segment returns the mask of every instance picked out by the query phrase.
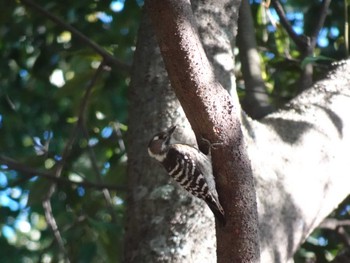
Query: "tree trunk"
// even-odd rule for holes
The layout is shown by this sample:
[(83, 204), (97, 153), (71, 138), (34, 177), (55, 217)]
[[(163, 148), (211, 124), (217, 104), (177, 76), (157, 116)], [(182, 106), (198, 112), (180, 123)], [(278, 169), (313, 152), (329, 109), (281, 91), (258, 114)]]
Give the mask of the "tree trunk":
[(312, 88), (305, 91), (286, 105), (284, 109), (269, 115), (259, 122), (247, 120), (245, 127), (247, 136), (251, 139), (248, 143), (248, 151), (251, 159), (257, 187), (262, 256), (263, 262), (285, 262), (292, 257), (297, 248), (318, 225), (350, 192), (348, 187), (350, 182), (348, 157), (350, 153), (350, 118), (348, 112), (350, 101), (350, 77), (348, 73), (350, 69), (350, 60), (339, 64), (336, 69), (329, 74), (326, 79), (315, 84)]
[(156, 33), (162, 56), (173, 88), (195, 133), (199, 147), (202, 151), (208, 153), (208, 145), (202, 138), (214, 143), (219, 142), (220, 146), (212, 148), (211, 153), (213, 165), (213, 170), (220, 199), (224, 209), (227, 222), (225, 226), (217, 224), (217, 262), (258, 262), (260, 257), (259, 252), (258, 221), (255, 192), (251, 167), (242, 133), (240, 119), (240, 107), (238, 100), (234, 100), (218, 81), (204, 51), (197, 31), (197, 27), (189, 0), (148, 0), (145, 4), (152, 20)]
[(147, 151), (148, 143), (154, 133), (179, 123), (177, 139), (194, 143), (194, 135), (189, 132), (189, 125), (172, 89), (169, 84), (162, 59), (155, 39), (148, 18), (143, 16), (141, 23), (133, 68), (131, 87), (129, 94), (130, 106), (129, 112), (130, 116), (128, 137), (128, 183), (127, 214), (125, 248), (125, 262), (214, 262), (216, 257), (215, 233), (214, 228), (214, 221), (210, 210), (200, 201), (188, 195), (174, 183), (166, 173), (164, 169), (148, 156)]
[[(349, 178), (347, 174), (350, 138), (350, 120), (347, 111), (350, 100), (348, 88), (350, 84), (349, 70), (350, 62), (343, 64), (325, 80), (299, 96), (283, 110), (268, 116), (260, 122), (252, 121), (243, 114), (242, 125), (256, 184), (260, 227), (261, 262), (285, 262), (290, 259), (298, 246), (326, 215), (331, 212), (348, 193)], [(195, 137), (189, 132), (188, 123), (174, 93), (169, 85), (160, 53), (147, 17), (143, 17), (139, 34), (133, 69), (132, 81), (129, 95), (130, 105), (128, 144), (128, 181), (129, 189), (127, 209), (127, 223), (125, 247), (125, 262), (215, 262), (215, 231), (213, 218), (209, 209), (200, 201), (191, 197), (173, 183), (163, 169), (147, 156), (147, 143), (154, 133), (173, 124), (181, 124), (178, 139), (193, 142)], [(231, 54), (232, 47), (226, 45), (220, 49), (210, 49), (210, 44), (215, 38), (215, 34), (220, 33), (219, 43), (234, 43), (234, 33), (230, 33), (236, 20), (210, 20), (225, 10), (228, 14), (235, 8), (228, 8), (215, 12), (215, 4), (208, 1), (209, 8), (206, 3), (198, 2), (192, 4), (197, 18), (199, 12), (205, 10), (206, 19), (198, 20), (201, 38), (210, 61), (215, 62), (219, 53)], [(222, 76), (225, 87), (232, 86), (232, 71), (227, 71), (217, 63), (212, 63), (216, 66), (215, 77)], [(200, 21), (218, 21), (205, 27)]]

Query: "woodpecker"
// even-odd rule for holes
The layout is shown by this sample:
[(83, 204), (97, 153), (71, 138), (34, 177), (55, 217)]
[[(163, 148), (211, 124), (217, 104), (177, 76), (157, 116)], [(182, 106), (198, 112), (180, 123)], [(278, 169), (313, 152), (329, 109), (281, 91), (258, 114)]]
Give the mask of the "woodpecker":
[(219, 222), (225, 225), (225, 213), (219, 201), (212, 169), (212, 165), (210, 155), (206, 155), (196, 148), (186, 144), (178, 143), (175, 140), (172, 136), (177, 126), (173, 126), (168, 130), (155, 134), (148, 144), (148, 154), (162, 164), (170, 176), (186, 190), (193, 195), (205, 201)]

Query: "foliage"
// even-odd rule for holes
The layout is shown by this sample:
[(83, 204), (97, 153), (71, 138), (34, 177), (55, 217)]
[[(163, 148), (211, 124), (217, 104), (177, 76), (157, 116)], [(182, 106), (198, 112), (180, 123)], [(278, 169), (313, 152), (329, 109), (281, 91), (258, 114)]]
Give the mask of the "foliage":
[[(346, 8), (343, 1), (332, 1), (324, 24), (317, 38), (317, 44), (312, 57), (303, 58), (300, 51), (282, 25), (276, 11), (272, 7), (266, 8), (266, 3), (263, 1), (253, 1), (252, 8), (255, 24), (257, 40), (262, 59), (263, 76), (273, 103), (277, 106), (281, 106), (301, 91), (298, 88), (301, 75), (306, 64), (312, 63), (314, 66), (314, 80), (321, 79), (329, 69), (329, 66), (333, 61), (341, 59), (347, 56), (347, 52), (345, 44), (345, 24), (344, 15)], [(309, 37), (319, 18), (320, 1), (316, 0), (308, 1), (302, 1), (295, 0), (291, 1), (282, 1), (286, 16), (293, 29), (298, 36), (305, 34)]]
[[(16, 161), (15, 167), (20, 165), (55, 175), (62, 159), (66, 158), (61, 177), (78, 182), (85, 181), (108, 185), (110, 190), (60, 182), (50, 200), (52, 208), (52, 215), (57, 224), (66, 249), (65, 253), (59, 245), (48, 222), (43, 203), (53, 182), (35, 174), (28, 174), (24, 169), (14, 169), (9, 165), (2, 165), (0, 175), (1, 193), (1, 216), (0, 221), (2, 249), (0, 251), (1, 262), (6, 262), (6, 257), (13, 262), (55, 262), (62, 261), (66, 252), (71, 262), (117, 262), (120, 258), (122, 246), (126, 156), (123, 135), (126, 130), (127, 106), (126, 91), (129, 81), (129, 73), (123, 69), (109, 66), (95, 75), (103, 59), (85, 43), (77, 40), (76, 36), (23, 2), (10, 1), (2, 5), (0, 51), (2, 55), (0, 78), (0, 106), (1, 134), (0, 141), (1, 155)], [(140, 4), (134, 1), (74, 1), (35, 1), (44, 9), (76, 28), (90, 39), (127, 65), (131, 65), (140, 10)], [(84, 96), (91, 89), (91, 94), (85, 101)], [(88, 105), (83, 108), (83, 102)]]
[[(126, 157), (123, 137), (127, 129), (127, 101), (126, 92), (130, 80), (127, 68), (131, 65), (142, 2), (118, 0), (112, 1), (48, 1), (40, 0), (34, 1), (50, 14), (62, 19), (65, 24), (71, 25), (108, 52), (109, 56), (122, 61), (122, 67), (111, 64), (86, 42), (82, 41), (73, 33), (28, 4), (29, 0), (3, 2), (0, 20), (0, 52), (2, 56), (0, 63), (0, 150), (0, 226), (1, 262), (59, 262), (68, 257), (71, 262), (119, 262), (121, 256), (125, 191), (125, 173)], [(272, 9), (267, 9), (258, 1), (253, 1), (252, 6), (255, 21), (257, 39), (261, 53), (263, 74), (272, 101), (277, 105), (282, 105), (299, 92), (296, 88), (303, 67), (309, 63), (315, 64), (314, 79), (320, 78), (328, 68), (329, 62), (346, 56), (344, 29), (344, 1), (333, 1), (313, 57), (308, 57), (301, 61), (298, 49), (280, 24), (272, 24), (268, 18), (277, 18)], [(330, 231), (318, 230), (306, 242), (296, 256), (296, 262), (305, 262), (311, 258), (317, 258), (321, 262), (331, 258), (344, 246)], [(318, 0), (308, 1), (294, 0), (285, 5), (288, 17), (295, 29), (307, 34), (317, 19)], [(333, 216), (339, 219), (349, 218), (349, 200)], [(53, 234), (52, 220), (56, 221), (59, 233)], [(47, 204), (47, 200), (52, 208), (51, 216)], [(59, 176), (60, 180), (45, 177)], [(52, 196), (49, 190), (55, 186)], [(60, 246), (60, 238), (64, 245)], [(326, 244), (319, 241), (327, 240)], [(306, 11), (308, 15), (301, 15)]]

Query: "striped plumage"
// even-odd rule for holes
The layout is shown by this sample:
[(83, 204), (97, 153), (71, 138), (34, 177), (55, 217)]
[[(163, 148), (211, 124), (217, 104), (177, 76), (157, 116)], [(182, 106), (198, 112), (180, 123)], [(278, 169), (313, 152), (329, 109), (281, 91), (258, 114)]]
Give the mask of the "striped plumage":
[(205, 201), (216, 217), (221, 222), (225, 224), (224, 211), (219, 201), (214, 179), (210, 157), (205, 155), (197, 149), (191, 146), (185, 144), (175, 143), (172, 135), (176, 127), (176, 125), (167, 131), (156, 134), (151, 140), (148, 146), (148, 151), (150, 156), (156, 159), (161, 163), (172, 178), (176, 181), (186, 190), (193, 195)]

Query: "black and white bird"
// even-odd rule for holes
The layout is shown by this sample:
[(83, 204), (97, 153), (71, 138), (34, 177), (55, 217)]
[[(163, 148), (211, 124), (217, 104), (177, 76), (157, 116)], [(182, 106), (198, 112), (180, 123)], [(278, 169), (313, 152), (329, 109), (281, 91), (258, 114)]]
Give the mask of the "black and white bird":
[(225, 224), (225, 216), (224, 211), (219, 201), (212, 169), (211, 157), (202, 153), (201, 151), (189, 145), (176, 142), (172, 135), (177, 127), (175, 125), (168, 130), (155, 134), (148, 144), (148, 154), (162, 164), (170, 176), (176, 181), (186, 190), (193, 195), (205, 201), (216, 217), (222, 224)]

